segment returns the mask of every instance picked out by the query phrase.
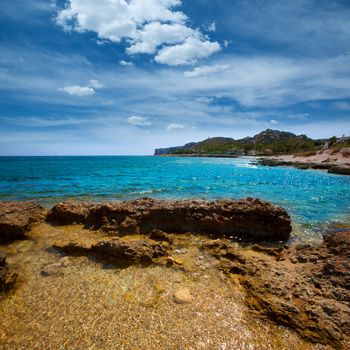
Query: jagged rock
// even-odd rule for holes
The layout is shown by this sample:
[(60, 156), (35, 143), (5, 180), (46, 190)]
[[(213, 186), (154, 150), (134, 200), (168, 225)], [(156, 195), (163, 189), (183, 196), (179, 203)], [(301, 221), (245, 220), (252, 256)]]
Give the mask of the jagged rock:
[(336, 348), (348, 348), (350, 344), (350, 338), (348, 332), (350, 328), (350, 236), (350, 232), (338, 232), (325, 238), (323, 243), (317, 246), (305, 245), (288, 248), (274, 248), (263, 249), (255, 247), (246, 251), (234, 247), (223, 241), (214, 241), (203, 245), (203, 249), (219, 259), (221, 268), (225, 273), (238, 275), (246, 291), (248, 304), (262, 315), (268, 317), (276, 322), (293, 328), (306, 338), (312, 341), (324, 344), (328, 344)]
[(165, 201), (145, 198), (133, 201), (102, 204), (76, 203), (62, 203), (53, 207), (48, 216), (48, 220), (60, 224), (82, 223), (89, 227), (122, 234), (148, 234), (155, 230), (160, 230), (166, 233), (194, 233), (215, 235), (219, 236), (232, 235), (245, 239), (260, 241), (263, 240), (284, 241), (289, 238), (291, 231), (291, 219), (285, 210), (262, 200), (249, 198), (235, 201), (231, 200), (206, 201), (196, 200)]
[(43, 221), (45, 217), (46, 213), (46, 209), (34, 202), (30, 201), (31, 202), (0, 202), (0, 242), (10, 241), (18, 239), (22, 239), (25, 237), (25, 233), (31, 228), (33, 224)]
[(6, 263), (6, 256), (2, 253), (0, 251), (0, 293), (5, 293), (12, 289), (15, 283), (17, 278), (17, 274), (9, 271), (7, 266)]
[(62, 225), (77, 224), (82, 224), (86, 223), (86, 219), (88, 215), (90, 210), (94, 205), (89, 203), (71, 202), (63, 202), (65, 203), (60, 203), (54, 206), (49, 212), (46, 218), (46, 221), (56, 224)]

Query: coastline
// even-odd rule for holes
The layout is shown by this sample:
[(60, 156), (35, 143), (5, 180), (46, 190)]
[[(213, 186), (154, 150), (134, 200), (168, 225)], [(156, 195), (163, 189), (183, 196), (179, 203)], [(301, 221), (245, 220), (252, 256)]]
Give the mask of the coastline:
[(153, 155), (156, 157), (180, 157), (199, 158), (240, 158), (240, 156), (223, 154), (161, 154), (157, 155)]
[[(119, 309), (128, 315), (123, 324), (133, 332), (132, 318), (139, 317), (147, 324), (148, 310), (155, 312), (160, 322), (166, 322), (172, 326), (163, 328), (162, 349), (171, 344), (172, 334), (177, 334), (178, 347), (195, 346), (197, 341), (186, 331), (191, 328), (216, 331), (211, 340), (217, 345), (225, 339), (232, 346), (237, 346), (236, 337), (229, 338), (225, 324), (229, 320), (237, 327), (252, 327), (262, 333), (261, 322), (274, 333), (265, 340), (249, 335), (260, 346), (278, 350), (281, 343), (271, 341), (280, 332), (288, 349), (316, 349), (322, 344), (344, 349), (350, 345), (350, 340), (345, 329), (350, 320), (345, 304), (350, 298), (348, 286), (350, 282), (345, 265), (349, 258), (350, 238), (350, 227), (330, 227), (322, 242), (312, 244), (286, 243), (287, 234), (291, 233), (290, 218), (284, 209), (256, 199), (236, 201), (161, 201), (143, 199), (134, 201), (115, 203), (60, 203), (48, 211), (33, 202), (0, 202), (0, 225), (8, 243), (3, 243), (0, 248), (8, 257), (2, 258), (2, 274), (6, 291), (15, 288), (0, 301), (3, 307), (1, 316), (6, 330), (1, 339), (7, 345), (12, 337), (6, 336), (9, 327), (15, 327), (13, 320), (28, 332), (28, 328), (13, 315), (14, 307), (10, 300), (18, 298), (17, 304), (27, 321), (36, 317), (31, 308), (37, 308), (44, 313), (49, 312), (43, 305), (57, 303), (63, 309), (67, 308), (67, 297), (77, 311), (84, 307), (85, 320), (95, 319), (97, 304), (109, 305), (98, 313), (104, 325), (110, 315), (108, 308), (115, 313), (115, 317), (122, 317), (109, 302), (107, 283), (121, 284), (121, 279), (141, 278), (142, 284), (126, 293), (116, 295)], [(222, 314), (222, 323), (214, 322), (216, 310), (222, 308), (225, 299), (228, 307), (239, 309), (245, 316), (245, 322), (235, 314), (236, 320), (232, 319), (229, 312)], [(197, 317), (192, 319), (190, 315), (194, 307), (199, 313), (208, 309), (209, 305), (215, 306), (207, 315), (206, 322)], [(62, 317), (58, 313), (47, 325), (41, 323), (41, 328), (61, 327)], [(155, 343), (160, 334), (158, 328), (152, 322), (146, 333)], [(69, 294), (72, 288), (90, 293), (76, 298)], [(262, 241), (259, 231), (273, 234), (268, 242)], [(189, 324), (175, 321), (179, 309)], [(86, 320), (85, 326), (92, 335), (97, 329)], [(28, 336), (18, 331), (18, 341), (24, 344)], [(112, 340), (121, 346), (122, 339), (117, 332)], [(141, 335), (141, 343), (148, 348), (154, 349)], [(88, 298), (90, 304), (81, 304), (81, 297)], [(230, 296), (227, 300), (220, 294), (222, 289)], [(69, 334), (63, 331), (56, 335), (57, 339)], [(47, 336), (48, 346), (56, 340)], [(249, 229), (249, 243), (243, 239)], [(113, 324), (109, 323), (106, 329), (112, 332)], [(278, 331), (274, 328), (282, 325), (287, 328)], [(108, 266), (108, 275), (102, 266)], [(38, 293), (39, 285), (44, 294)], [(154, 284), (148, 285), (150, 277)], [(242, 333), (242, 342), (247, 328)], [(107, 280), (97, 283), (102, 278)]]
[(345, 148), (338, 150), (329, 150), (314, 152), (310, 152), (302, 154), (286, 155), (263, 157), (259, 159), (257, 163), (264, 166), (291, 166), (300, 169), (304, 169), (327, 170), (328, 173), (343, 175), (350, 175), (350, 148)]

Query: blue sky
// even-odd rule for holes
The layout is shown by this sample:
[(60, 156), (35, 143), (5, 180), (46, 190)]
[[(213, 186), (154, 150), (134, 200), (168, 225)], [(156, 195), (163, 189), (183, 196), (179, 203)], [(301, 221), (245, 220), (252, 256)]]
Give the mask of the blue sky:
[(318, 138), (350, 134), (350, 4), (348, 0), (327, 1), (321, 0), (116, 0), (2, 0), (0, 13), (0, 155), (65, 155), (152, 154), (154, 148), (178, 145), (215, 136), (227, 136), (237, 138), (255, 134), (267, 128), (285, 130)]

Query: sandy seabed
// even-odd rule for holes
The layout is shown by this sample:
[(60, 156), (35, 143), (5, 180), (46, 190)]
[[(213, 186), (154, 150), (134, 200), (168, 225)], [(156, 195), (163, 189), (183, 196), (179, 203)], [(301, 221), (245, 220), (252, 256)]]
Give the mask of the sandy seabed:
[[(19, 269), (19, 277), (16, 289), (0, 301), (0, 349), (7, 349), (218, 349), (222, 350), (235, 349), (254, 349), (299, 350), (318, 349), (320, 348), (301, 339), (297, 334), (290, 330), (259, 319), (244, 303), (244, 292), (235, 281), (230, 281), (212, 265), (208, 257), (202, 257), (195, 243), (198, 238), (193, 238), (193, 245), (188, 254), (182, 257), (189, 268), (185, 271), (161, 266), (152, 266), (147, 268), (135, 265), (123, 268), (110, 264), (98, 262), (92, 257), (64, 257), (50, 248), (56, 240), (65, 240), (69, 235), (69, 240), (83, 234), (86, 240), (95, 240), (97, 235), (78, 226), (56, 227), (41, 223), (28, 234), (30, 240), (15, 242), (0, 248), (7, 254), (10, 267)], [(180, 288), (189, 288), (193, 297), (191, 303), (179, 304), (174, 302), (173, 293)], [(43, 276), (43, 269), (53, 264), (61, 264), (60, 268)], [(206, 269), (194, 269), (194, 260), (200, 256)]]

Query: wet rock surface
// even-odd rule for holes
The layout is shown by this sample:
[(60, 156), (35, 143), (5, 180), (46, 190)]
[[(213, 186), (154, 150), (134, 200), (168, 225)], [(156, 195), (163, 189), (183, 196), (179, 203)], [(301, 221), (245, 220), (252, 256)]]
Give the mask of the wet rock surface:
[(345, 349), (350, 347), (349, 330), (350, 326), (350, 231), (344, 231), (325, 237), (322, 244), (317, 246), (303, 245), (293, 247), (269, 248), (255, 246), (247, 250), (238, 249), (222, 241), (212, 241), (203, 246), (204, 251), (211, 253), (220, 260), (220, 268), (228, 275), (238, 277), (240, 284), (244, 287), (247, 294), (246, 302), (261, 315), (269, 318), (276, 322), (293, 328), (304, 337), (314, 342)]
[(153, 200), (148, 198), (132, 201), (103, 204), (79, 203), (61, 203), (57, 205), (48, 213), (47, 221), (59, 224), (67, 224), (80, 223), (95, 229), (101, 229), (107, 232), (119, 234), (157, 234), (156, 230), (168, 233), (184, 233), (188, 232), (221, 236), (232, 235), (248, 240), (259, 241), (263, 240), (284, 241), (289, 238), (291, 231), (291, 221), (287, 212), (282, 208), (274, 206), (267, 202), (256, 199), (249, 198), (236, 201), (228, 200), (220, 200), (211, 202), (195, 200), (169, 201)]
[(131, 264), (135, 263), (146, 264), (156, 263), (158, 258), (164, 257), (168, 255), (167, 251), (162, 244), (154, 243), (140, 239), (127, 242), (122, 241), (119, 239), (115, 239), (111, 240), (103, 241), (88, 246), (75, 243), (65, 244), (56, 243), (53, 248), (64, 252), (71, 255), (96, 255), (105, 260), (113, 258), (125, 263), (126, 264)]
[(31, 202), (0, 202), (0, 242), (6, 242), (18, 239), (24, 239), (27, 231), (35, 224), (44, 220), (45, 219), (46, 211), (43, 207), (38, 204), (34, 202), (30, 201)]
[(3, 294), (7, 292), (13, 288), (15, 284), (17, 278), (17, 274), (9, 271), (8, 267), (6, 263), (6, 255), (0, 252), (0, 294)]

